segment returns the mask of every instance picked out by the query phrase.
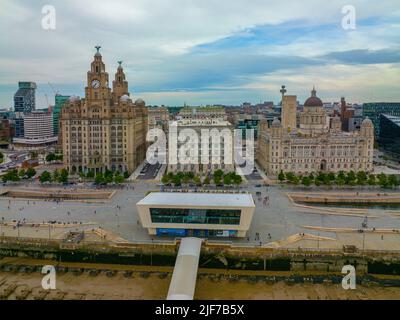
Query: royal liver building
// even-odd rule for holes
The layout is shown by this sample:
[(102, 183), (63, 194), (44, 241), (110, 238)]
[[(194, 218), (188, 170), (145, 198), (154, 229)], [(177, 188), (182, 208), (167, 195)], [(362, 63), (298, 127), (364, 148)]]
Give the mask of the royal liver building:
[(124, 72), (120, 61), (111, 89), (109, 85), (109, 77), (99, 51), (100, 47), (96, 47), (97, 51), (92, 62), (91, 67), (87, 74), (87, 85), (84, 99), (73, 97), (62, 107), (61, 123), (64, 164), (72, 172), (76, 171), (89, 172), (87, 171), (102, 172), (109, 170), (123, 172), (131, 172), (144, 160), (146, 153), (147, 109), (143, 100), (139, 99), (134, 102), (130, 98)]
[(282, 122), (275, 118), (270, 127), (266, 121), (260, 122), (260, 132), (258, 154), (258, 163), (269, 176), (277, 176), (280, 171), (287, 172), (293, 172), (297, 174), (307, 174), (319, 172), (360, 171), (372, 172), (373, 168), (374, 127), (370, 119), (364, 119), (359, 132), (348, 133), (341, 130), (341, 122), (339, 117), (332, 117), (327, 116), (321, 100), (317, 96), (314, 88), (310, 96), (304, 104), (304, 108), (299, 117), (299, 125), (296, 117), (297, 100), (296, 96), (283, 95), (282, 102)]

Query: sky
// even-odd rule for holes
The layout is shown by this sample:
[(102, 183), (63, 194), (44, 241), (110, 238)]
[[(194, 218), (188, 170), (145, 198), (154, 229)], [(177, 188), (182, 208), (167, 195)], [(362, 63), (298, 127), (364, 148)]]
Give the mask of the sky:
[[(95, 52), (94, 45), (102, 45), (101, 52), (111, 81), (115, 74), (118, 60), (122, 60), (132, 99), (141, 98), (149, 105), (201, 105), (214, 104), (239, 105), (244, 102), (280, 101), (280, 86), (286, 84), (287, 94), (297, 95), (300, 103), (307, 99), (314, 84), (319, 97), (325, 102), (338, 101), (343, 95), (348, 102), (400, 101), (400, 0), (329, 0), (233, 0), (115, 0), (111, 1), (91, 0), (34, 0), (0, 0), (0, 107), (11, 107), (19, 81), (35, 81), (38, 85), (36, 96), (38, 109), (54, 103), (54, 90), (62, 94), (83, 96), (87, 73)], [(55, 9), (55, 30), (47, 30), (42, 28), (42, 7), (51, 4)], [(354, 29), (343, 28), (342, 20), (347, 21), (348, 11), (342, 12), (343, 6), (353, 5), (356, 20)]]

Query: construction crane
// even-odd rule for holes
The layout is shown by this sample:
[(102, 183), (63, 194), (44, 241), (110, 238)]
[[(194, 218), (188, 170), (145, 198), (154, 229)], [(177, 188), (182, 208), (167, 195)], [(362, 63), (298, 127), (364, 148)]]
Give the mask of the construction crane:
[(59, 91), (55, 91), (55, 90), (51, 83), (49, 81), (48, 84), (51, 88), (54, 94), (54, 95), (58, 95), (59, 93)]

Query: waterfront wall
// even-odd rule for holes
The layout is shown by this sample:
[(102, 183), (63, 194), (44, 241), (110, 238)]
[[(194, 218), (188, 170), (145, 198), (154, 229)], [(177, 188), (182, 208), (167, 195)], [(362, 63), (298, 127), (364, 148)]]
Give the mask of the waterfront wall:
[[(363, 273), (370, 273), (396, 275), (400, 274), (400, 252), (371, 251), (357, 252), (349, 254), (338, 250), (325, 251), (285, 250), (266, 248), (242, 247), (236, 247), (231, 244), (215, 244), (206, 242), (202, 248), (199, 264), (199, 268), (212, 268), (230, 270), (286, 271), (300, 271), (340, 273), (343, 266), (349, 264), (354, 265), (357, 271)], [(68, 244), (55, 240), (21, 239), (17, 241), (13, 238), (1, 238), (0, 243), (0, 257), (20, 257), (36, 259), (53, 260), (59, 262), (76, 262), (150, 266), (174, 266), (179, 246), (178, 241), (168, 243), (124, 244), (90, 243)]]

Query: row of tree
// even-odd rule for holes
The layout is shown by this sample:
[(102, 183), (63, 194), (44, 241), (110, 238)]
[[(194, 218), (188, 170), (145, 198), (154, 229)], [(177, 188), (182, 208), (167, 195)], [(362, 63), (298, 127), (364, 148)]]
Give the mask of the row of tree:
[(127, 174), (122, 175), (121, 173), (117, 172), (113, 173), (112, 171), (108, 170), (103, 174), (104, 173), (99, 173), (95, 175), (94, 180), (95, 178), (95, 184), (100, 185), (104, 185), (112, 183), (120, 184), (124, 182), (125, 180), (129, 175)]
[(222, 170), (216, 170), (212, 176), (208, 175), (203, 178), (197, 175), (192, 172), (179, 172), (175, 174), (172, 171), (164, 175), (161, 180), (163, 184), (168, 185), (172, 184), (175, 186), (180, 186), (183, 184), (195, 184), (196, 186), (209, 185), (213, 181), (217, 186), (224, 185), (240, 185), (242, 182), (242, 177), (234, 172), (230, 172), (225, 174)]
[(22, 179), (29, 179), (35, 176), (36, 174), (36, 170), (33, 168), (28, 168), (27, 170), (23, 169), (22, 169), (18, 171), (17, 169), (9, 170), (6, 174), (2, 176), (2, 182), (5, 183), (9, 181), (16, 182), (20, 181)]
[(51, 174), (50, 172), (46, 171), (43, 172), (39, 177), (39, 181), (42, 183), (49, 182), (68, 183), (69, 174), (68, 170), (64, 169), (59, 170), (57, 169)]
[(63, 159), (63, 155), (61, 154), (50, 153), (46, 155), (46, 162), (62, 161)]
[(347, 185), (349, 186), (378, 185), (382, 187), (389, 188), (400, 185), (400, 181), (396, 175), (387, 175), (383, 173), (376, 175), (372, 174), (368, 174), (364, 171), (355, 172), (353, 171), (346, 172), (341, 171), (337, 174), (332, 172), (328, 173), (321, 172), (317, 174), (303, 175), (297, 175), (292, 172), (285, 173), (281, 171), (278, 176), (278, 179), (281, 183), (286, 182), (296, 185), (301, 184), (305, 186), (316, 185), (316, 186), (325, 185), (336, 185), (340, 186)]

